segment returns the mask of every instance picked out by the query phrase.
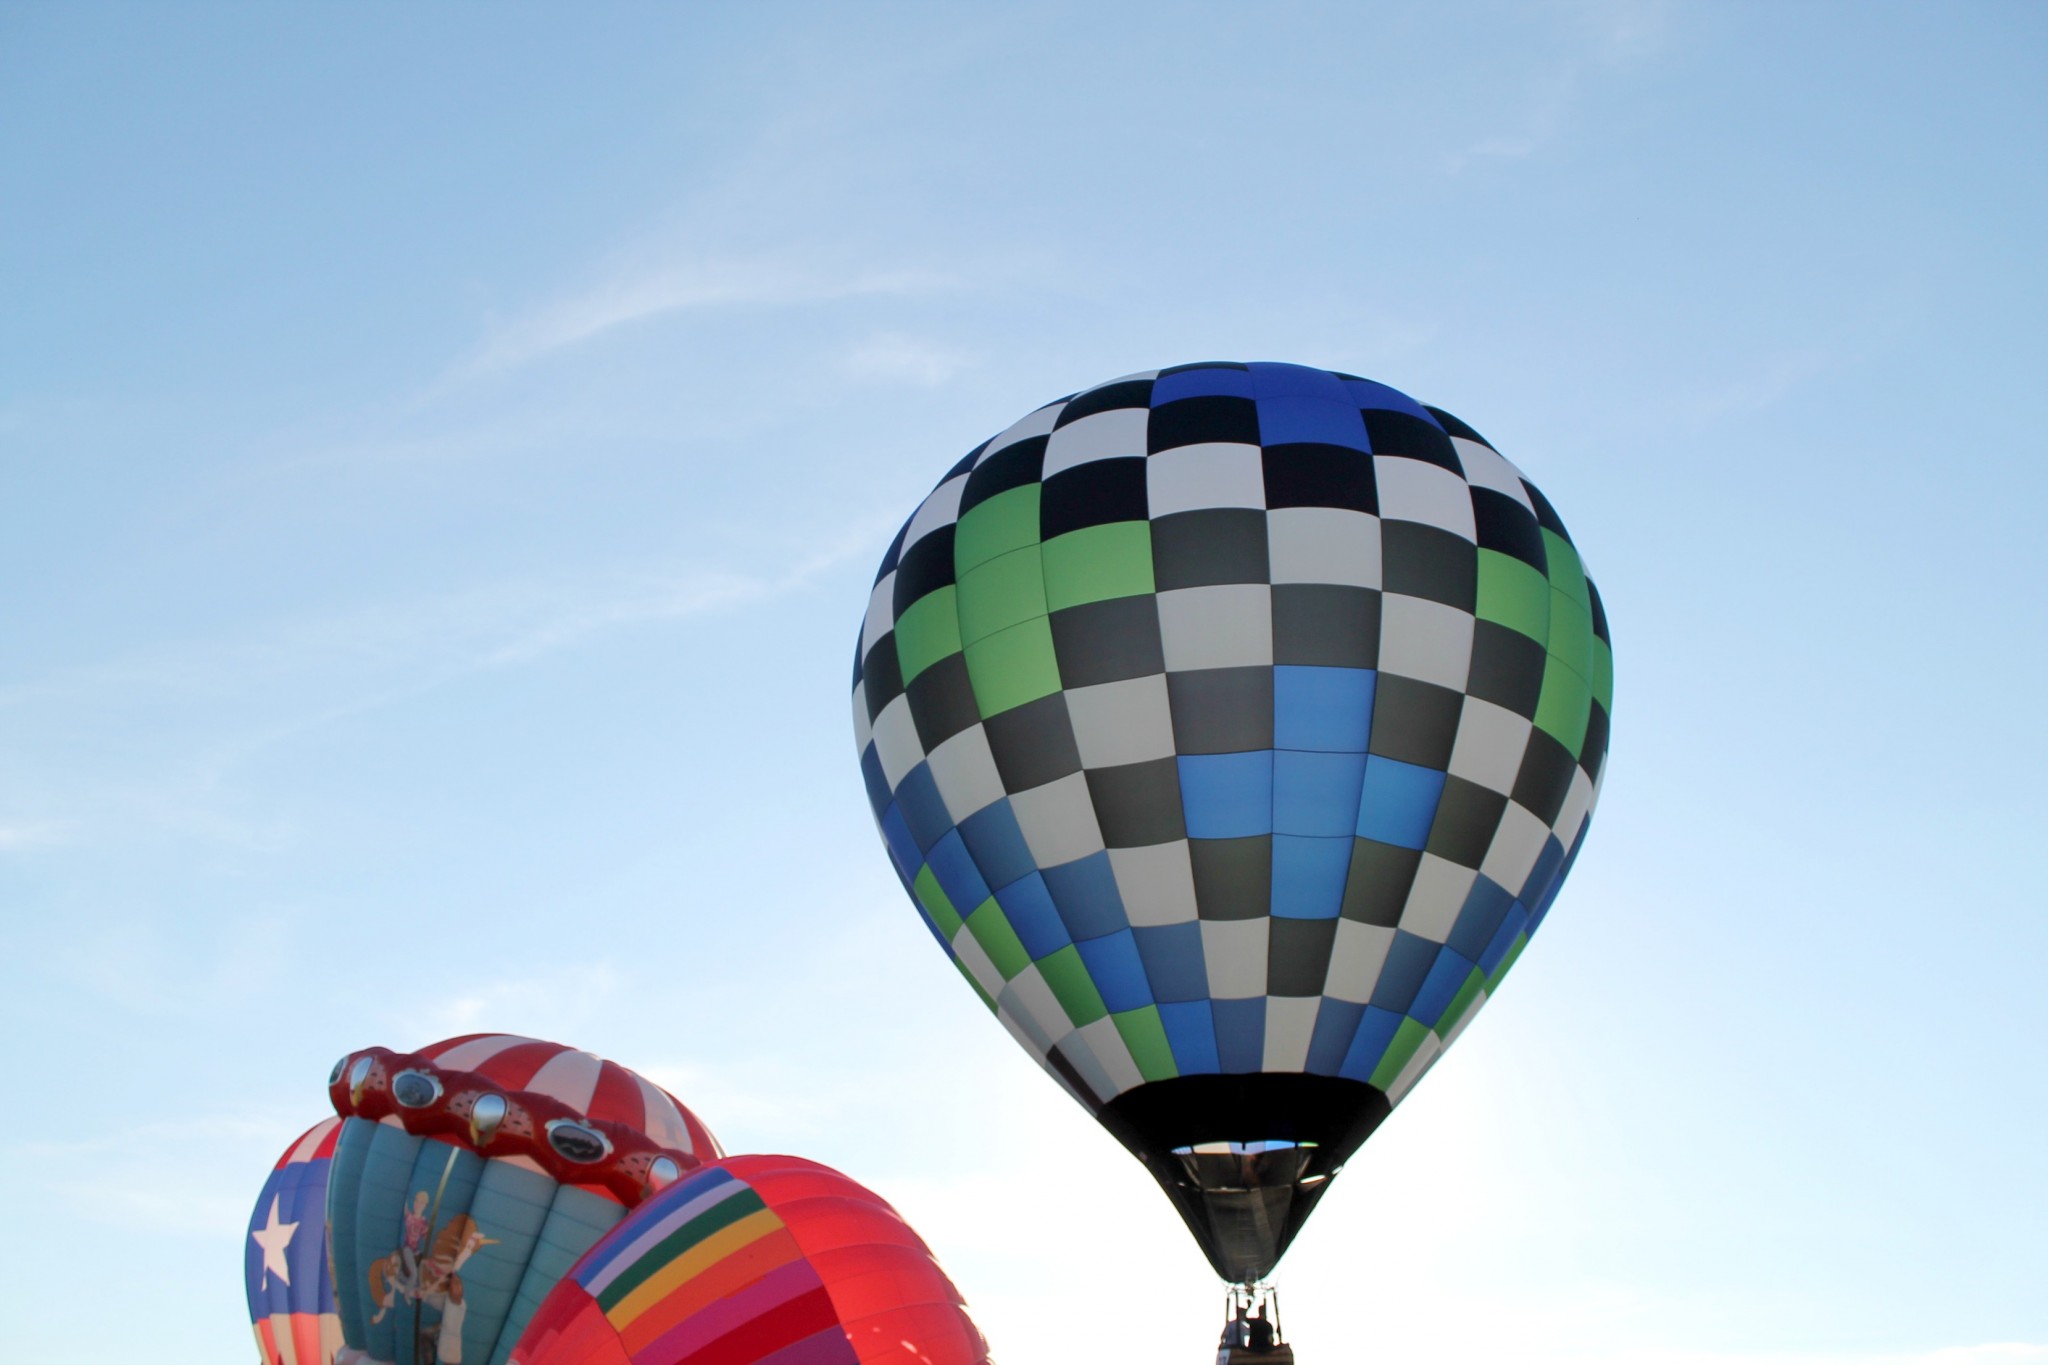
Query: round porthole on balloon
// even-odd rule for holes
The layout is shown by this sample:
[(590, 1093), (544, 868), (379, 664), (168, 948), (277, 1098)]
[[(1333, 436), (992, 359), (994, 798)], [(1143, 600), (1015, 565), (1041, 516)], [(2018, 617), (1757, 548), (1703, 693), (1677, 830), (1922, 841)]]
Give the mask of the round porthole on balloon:
[(422, 1072), (409, 1070), (400, 1073), (392, 1079), (391, 1090), (394, 1100), (403, 1107), (417, 1109), (433, 1105), (442, 1095), (442, 1085), (437, 1079)]
[(554, 1120), (547, 1123), (545, 1129), (550, 1146), (566, 1160), (584, 1164), (600, 1161), (610, 1154), (611, 1146), (603, 1134), (586, 1124), (571, 1120)]

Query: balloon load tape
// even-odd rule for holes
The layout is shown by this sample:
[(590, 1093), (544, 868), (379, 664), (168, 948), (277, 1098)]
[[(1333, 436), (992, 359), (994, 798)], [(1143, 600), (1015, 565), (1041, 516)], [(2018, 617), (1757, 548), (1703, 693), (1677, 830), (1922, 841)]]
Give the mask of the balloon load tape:
[(557, 1182), (600, 1191), (631, 1209), (703, 1163), (695, 1154), (658, 1144), (632, 1127), (591, 1117), (548, 1095), (506, 1088), (476, 1073), (441, 1067), (423, 1055), (373, 1047), (345, 1055), (330, 1075), (329, 1096), (340, 1117), (396, 1124), (412, 1135), (434, 1138), (491, 1158), (525, 1157)]

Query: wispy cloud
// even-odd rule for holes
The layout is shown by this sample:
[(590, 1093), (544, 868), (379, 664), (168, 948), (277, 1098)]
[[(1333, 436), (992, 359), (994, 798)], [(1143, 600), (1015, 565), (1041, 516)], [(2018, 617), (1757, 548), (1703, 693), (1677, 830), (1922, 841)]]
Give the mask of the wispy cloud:
[(540, 1037), (574, 1037), (622, 986), (622, 976), (610, 962), (600, 961), (564, 964), (544, 973), (494, 979), (482, 985), (438, 1000), (423, 1012), (414, 1001), (390, 1011), (386, 1023), (396, 1036), (440, 1037), (486, 1030)]
[(284, 979), (291, 959), (292, 930), (272, 914), (248, 914), (214, 927), (187, 924), (167, 926), (159, 916), (135, 911), (75, 925), (49, 954), (45, 970), (74, 991), (104, 1002), (123, 1013), (187, 1019), (216, 1014), (243, 995), (249, 983)]
[(1602, 1365), (2048, 1365), (2048, 1345), (2017, 1342), (2006, 1342), (1946, 1347), (1924, 1352), (1841, 1352), (1712, 1351), (1677, 1348), (1641, 1348), (1574, 1356), (1578, 1359), (1598, 1361)]
[[(878, 522), (855, 524), (769, 573), (683, 564), (616, 567), (574, 575), (492, 582), (461, 590), (377, 602), (311, 619), (281, 621), (226, 637), (189, 641), (60, 670), (0, 688), (0, 709), (14, 735), (0, 796), (37, 816), (0, 826), (0, 854), (60, 841), (68, 845), (98, 842), (107, 828), (137, 829), (247, 848), (273, 848), (292, 833), (273, 812), (242, 811), (232, 776), (258, 754), (286, 740), (495, 671), (519, 668), (605, 639), (799, 592), (854, 558), (868, 554), (890, 528)], [(70, 754), (30, 742), (35, 735), (104, 729), (117, 720), (151, 739), (125, 755), (119, 768), (80, 770)], [(93, 975), (144, 966), (134, 945), (115, 942), (86, 956)]]
[(666, 316), (704, 310), (749, 307), (772, 308), (818, 304), (853, 298), (930, 293), (952, 283), (945, 275), (917, 268), (868, 268), (840, 271), (791, 259), (757, 258), (696, 259), (684, 254), (680, 258), (613, 272), (597, 283), (569, 293), (489, 327), (475, 350), (456, 365), (450, 377), (457, 380), (517, 367), (623, 327)]
[(249, 1214), (249, 1191), (232, 1182), (194, 1183), (188, 1171), (161, 1167), (105, 1169), (97, 1180), (80, 1184), (78, 1213), (97, 1222), (126, 1230), (143, 1229), (201, 1237), (211, 1241), (241, 1233)]
[(1519, 104), (1502, 129), (1472, 142), (1449, 157), (1446, 168), (1454, 175), (1486, 160), (1512, 160), (1530, 157), (1551, 143), (1566, 130), (1587, 83), (1599, 71), (1629, 68), (1658, 54), (1668, 43), (1674, 14), (1670, 0), (1580, 0), (1552, 11), (1567, 25), (1570, 52), (1547, 66), (1534, 68)]
[(965, 352), (901, 333), (888, 332), (874, 335), (856, 346), (844, 359), (846, 370), (858, 377), (887, 382), (900, 382), (929, 387), (939, 385), (975, 362)]
[(1579, 0), (1565, 7), (1598, 60), (1617, 65), (1640, 61), (1663, 51), (1671, 40), (1675, 18), (1675, 0)]
[(1768, 358), (1745, 374), (1737, 375), (1683, 403), (1681, 411), (1695, 423), (1706, 424), (1722, 417), (1757, 412), (1772, 406), (1808, 382), (1838, 367), (1842, 362), (1835, 354), (1818, 348), (1802, 348), (1783, 352)]
[[(62, 671), (0, 689), (0, 710), (94, 694), (175, 693), (222, 696), (273, 689), (279, 679), (308, 674), (357, 694), (322, 709), (321, 715), (337, 715), (478, 671), (525, 663), (615, 631), (666, 622), (797, 592), (857, 555), (868, 552), (882, 528), (860, 524), (771, 575), (690, 565), (625, 568), (538, 580), (505, 580), (437, 594), (379, 602), (307, 620), (289, 620), (232, 637), (190, 642)], [(27, 838), (53, 824), (23, 827)]]
[(34, 1141), (0, 1146), (0, 1159), (17, 1168), (52, 1169), (88, 1162), (92, 1177), (59, 1182), (64, 1215), (122, 1229), (204, 1238), (215, 1243), (243, 1235), (257, 1189), (280, 1150), (325, 1110), (324, 1098), (316, 1095), (309, 1111), (196, 1113), (138, 1123), (101, 1133), (69, 1133), (60, 1141)]
[(1461, 173), (1474, 163), (1490, 159), (1520, 159), (1531, 155), (1557, 137), (1578, 97), (1582, 76), (1580, 68), (1575, 64), (1545, 75), (1531, 90), (1509, 128), (1475, 141), (1452, 156), (1448, 167), (1453, 174)]
[(711, 1121), (715, 1132), (728, 1149), (735, 1152), (802, 1147), (836, 1124), (868, 1119), (864, 1112), (877, 1088), (877, 1076), (823, 1073), (792, 1057), (770, 1054), (750, 1056), (743, 1063), (711, 1064), (701, 1059), (636, 1068)]
[(0, 854), (18, 853), (62, 843), (68, 837), (69, 827), (65, 822), (46, 820), (0, 822)]

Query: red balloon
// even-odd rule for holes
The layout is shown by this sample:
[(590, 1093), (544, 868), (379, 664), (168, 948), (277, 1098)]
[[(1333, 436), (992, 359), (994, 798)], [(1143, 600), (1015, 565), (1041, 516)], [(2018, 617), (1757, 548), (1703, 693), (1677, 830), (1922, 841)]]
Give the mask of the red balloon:
[(544, 1301), (511, 1354), (509, 1365), (986, 1365), (989, 1350), (959, 1294), (918, 1236), (882, 1198), (830, 1168), (794, 1156), (744, 1156), (702, 1166), (646, 1202), (586, 1254)]

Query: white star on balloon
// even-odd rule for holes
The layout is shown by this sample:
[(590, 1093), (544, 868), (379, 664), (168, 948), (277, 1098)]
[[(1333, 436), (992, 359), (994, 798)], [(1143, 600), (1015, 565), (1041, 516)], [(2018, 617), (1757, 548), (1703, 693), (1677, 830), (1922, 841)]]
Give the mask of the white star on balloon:
[(269, 1274), (274, 1272), (287, 1287), (290, 1283), (285, 1253), (299, 1223), (295, 1222), (279, 1222), (279, 1197), (274, 1195), (268, 1214), (266, 1226), (252, 1230), (250, 1235), (262, 1250), (265, 1284)]

